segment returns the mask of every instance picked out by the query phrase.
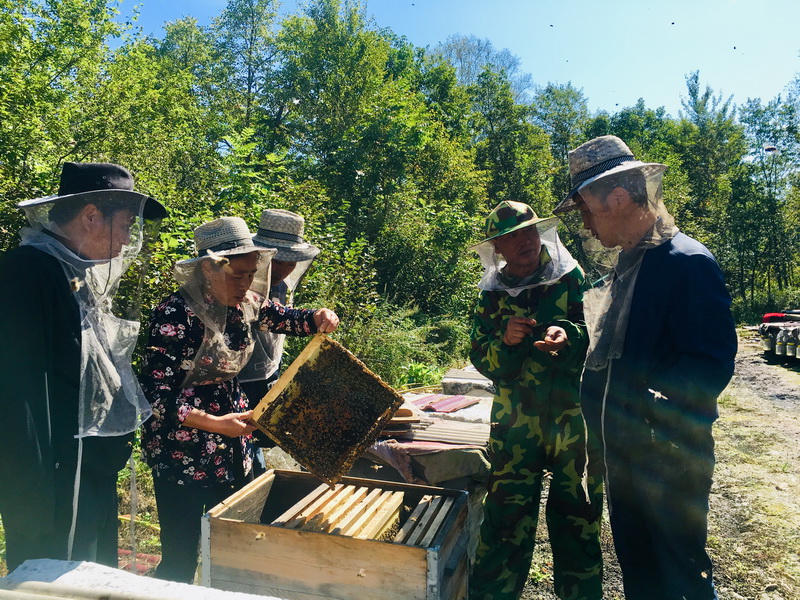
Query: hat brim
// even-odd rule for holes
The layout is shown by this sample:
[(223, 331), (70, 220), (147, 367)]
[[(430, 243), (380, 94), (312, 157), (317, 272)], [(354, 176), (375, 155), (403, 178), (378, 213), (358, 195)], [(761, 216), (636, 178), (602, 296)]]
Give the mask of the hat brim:
[[(274, 248), (269, 248), (252, 245), (247, 245), (213, 252), (213, 256), (234, 256), (248, 254), (253, 252), (257, 252), (266, 257), (272, 259), (278, 251)], [(184, 267), (190, 265), (199, 263), (204, 260), (208, 260), (214, 258), (208, 254), (203, 255), (189, 259), (182, 260), (175, 263), (175, 267)]]
[(496, 235), (488, 237), (467, 249), (476, 252), (477, 248), (488, 242), (518, 230), (528, 227), (535, 226), (539, 229), (546, 228), (557, 224), (559, 219), (556, 215), (552, 217), (538, 218), (523, 222), (515, 226)]
[(168, 213), (163, 204), (153, 198), (135, 191), (116, 189), (105, 189), (62, 195), (53, 195), (19, 202), (16, 206), (21, 209), (70, 200), (84, 200), (88, 202), (106, 197), (113, 197), (121, 201), (140, 202), (145, 199), (143, 218), (147, 220), (159, 220), (165, 218)]
[(255, 246), (273, 248), (277, 250), (277, 254), (273, 257), (276, 260), (287, 262), (299, 262), (314, 259), (320, 252), (319, 248), (307, 243), (286, 244), (284, 241), (263, 237), (255, 233), (252, 238)]
[(554, 214), (559, 214), (577, 209), (577, 205), (574, 200), (574, 196), (583, 188), (596, 182), (601, 179), (624, 172), (635, 169), (642, 171), (646, 178), (663, 173), (668, 169), (667, 165), (660, 163), (645, 163), (641, 161), (628, 161), (612, 168), (582, 182), (573, 186), (565, 197), (553, 210)]

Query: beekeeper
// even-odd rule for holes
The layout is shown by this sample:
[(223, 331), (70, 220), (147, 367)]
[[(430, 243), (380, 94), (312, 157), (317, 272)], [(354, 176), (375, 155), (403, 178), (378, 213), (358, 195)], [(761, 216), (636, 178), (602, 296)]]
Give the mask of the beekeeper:
[(588, 470), (587, 452), (597, 444), (588, 439), (579, 401), (579, 382), (587, 345), (582, 303), (584, 288), (584, 273), (557, 237), (557, 218), (541, 218), (525, 203), (506, 201), (499, 203), (486, 219), (485, 240), (475, 247), (484, 268), (472, 329), (470, 358), (476, 369), (494, 383), (496, 390), (491, 412), (490, 453), (491, 470), (475, 565), (470, 580), (470, 598), (478, 600), (519, 599), (528, 576), (533, 555), (544, 472), (550, 473), (546, 516), (553, 557), (554, 590), (561, 599), (601, 599), (602, 560), (599, 533), (602, 504), (602, 478)]
[[(274, 302), (284, 306), (292, 306), (293, 295), (319, 252), (319, 248), (304, 240), (305, 219), (300, 215), (283, 209), (267, 209), (261, 212), (259, 226), (252, 240), (256, 246), (276, 249), (277, 253), (272, 260), (269, 297)], [(285, 339), (285, 334), (265, 330), (258, 332), (253, 354), (249, 362), (239, 375), (239, 379), (249, 399), (251, 408), (255, 406), (279, 377)], [(335, 331), (339, 324), (338, 316), (330, 308), (315, 309), (315, 320), (319, 332), (328, 333)]]
[(142, 428), (142, 449), (153, 472), (163, 558), (156, 571), (156, 577), (182, 582), (192, 582), (197, 565), (201, 515), (253, 478), (252, 414), (237, 377), (252, 355), (256, 329), (305, 336), (318, 332), (315, 311), (288, 309), (267, 299), (270, 262), (277, 250), (255, 246), (245, 221), (237, 217), (222, 217), (200, 225), (194, 232), (197, 257), (176, 262), (174, 273), (180, 287), (155, 307), (148, 327), (148, 337), (140, 381), (154, 413)]
[(139, 253), (142, 244), (144, 220), (159, 220), (167, 215), (164, 207), (154, 199), (133, 190), (133, 180), (129, 171), (115, 164), (66, 162), (62, 168), (58, 194), (19, 203), (30, 225), (20, 230), (21, 244), (0, 257), (0, 440), (0, 506), (6, 538), (6, 558), (9, 572), (26, 559), (48, 558), (92, 561), (117, 566), (117, 474), (130, 456), (133, 432), (151, 412), (132, 370), (131, 357), (139, 330), (136, 315), (124, 314), (119, 301), (135, 296), (134, 289), (127, 289), (124, 298), (118, 292), (120, 279)]
[(569, 153), (571, 189), (556, 211), (580, 210), (584, 226), (604, 248), (615, 249), (615, 263), (604, 284), (587, 293), (585, 305), (590, 342), (582, 385), (582, 405), (590, 428), (602, 437), (611, 527), (627, 600), (649, 600), (680, 598), (716, 599), (711, 564), (706, 548), (708, 502), (714, 464), (713, 421), (718, 417), (716, 399), (732, 377), (737, 340), (730, 308), (731, 302), (719, 265), (706, 247), (679, 231), (662, 200), (662, 177), (667, 165), (638, 161), (623, 140), (609, 135), (590, 140)]

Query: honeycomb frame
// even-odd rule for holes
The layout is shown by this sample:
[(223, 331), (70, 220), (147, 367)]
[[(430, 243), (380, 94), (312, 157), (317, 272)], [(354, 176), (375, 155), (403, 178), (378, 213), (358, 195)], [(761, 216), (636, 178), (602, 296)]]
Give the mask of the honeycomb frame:
[(324, 334), (317, 333), (256, 407), (251, 422), (255, 425), (313, 475), (332, 486), (347, 472), (355, 461), (376, 439), (403, 402), (401, 396), (367, 368), (365, 364), (340, 344)]

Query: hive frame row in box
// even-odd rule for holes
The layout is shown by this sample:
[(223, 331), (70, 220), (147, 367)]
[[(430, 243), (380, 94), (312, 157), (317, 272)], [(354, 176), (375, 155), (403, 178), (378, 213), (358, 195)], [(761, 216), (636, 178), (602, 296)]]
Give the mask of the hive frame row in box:
[(202, 559), (201, 576), (203, 585), (226, 590), (268, 595), (289, 600), (360, 600), (367, 598), (386, 600), (459, 600), (467, 597), (467, 493), (459, 490), (346, 477), (340, 483), (404, 492), (410, 506), (426, 495), (452, 498), (452, 506), (427, 547), (356, 538), (314, 531), (304, 531), (267, 524), (320, 483), (309, 474), (293, 471), (271, 470), (203, 515), (201, 545)]

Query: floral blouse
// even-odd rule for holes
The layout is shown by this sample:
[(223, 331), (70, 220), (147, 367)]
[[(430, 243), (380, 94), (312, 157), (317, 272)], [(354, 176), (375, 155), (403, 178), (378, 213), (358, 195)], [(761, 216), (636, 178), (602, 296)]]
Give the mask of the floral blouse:
[[(180, 387), (203, 341), (205, 328), (203, 322), (193, 313), (180, 293), (174, 292), (154, 309), (149, 326), (148, 340), (140, 380), (142, 388), (152, 407), (153, 415), (143, 426), (142, 439), (143, 452), (156, 477), (168, 477), (182, 485), (195, 482), (203, 487), (234, 483), (241, 475), (249, 473), (252, 466), (253, 452), (250, 436), (234, 438), (182, 425), (193, 407), (216, 416), (247, 411), (248, 402), (236, 377), (225, 381), (184, 388)], [(244, 350), (253, 337), (252, 327), (290, 335), (304, 336), (316, 333), (313, 310), (290, 309), (268, 300), (260, 310), (257, 323), (246, 323), (239, 307), (229, 308), (224, 338), (231, 350)]]

